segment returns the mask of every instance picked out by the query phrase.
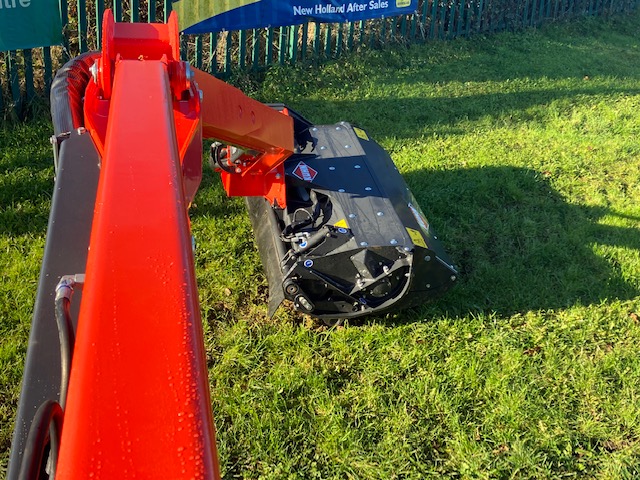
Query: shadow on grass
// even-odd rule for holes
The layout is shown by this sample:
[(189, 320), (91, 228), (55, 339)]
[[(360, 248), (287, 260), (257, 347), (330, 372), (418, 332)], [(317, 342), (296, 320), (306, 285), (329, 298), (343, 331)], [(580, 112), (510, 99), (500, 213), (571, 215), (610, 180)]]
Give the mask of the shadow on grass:
[(487, 167), (444, 171), (421, 171), (409, 173), (405, 178), (460, 270), (461, 281), (456, 288), (427, 308), (432, 313), (463, 315), (484, 312), (494, 312), (505, 315), (531, 310), (561, 308), (577, 304), (596, 304), (605, 300), (634, 298), (640, 293), (635, 285), (625, 277), (622, 262), (624, 251), (604, 257), (593, 250), (598, 246), (607, 245), (640, 250), (640, 237), (636, 229), (608, 226), (597, 223), (603, 216), (616, 214), (608, 209), (570, 205), (552, 187), (544, 175), (530, 169), (510, 167)]

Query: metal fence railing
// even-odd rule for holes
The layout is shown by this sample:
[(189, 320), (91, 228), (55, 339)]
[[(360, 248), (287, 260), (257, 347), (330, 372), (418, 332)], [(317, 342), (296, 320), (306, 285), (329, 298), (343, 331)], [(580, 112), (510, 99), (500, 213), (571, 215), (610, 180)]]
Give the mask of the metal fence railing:
[[(540, 25), (551, 20), (566, 19), (587, 15), (606, 15), (633, 11), (640, 0), (420, 0), (415, 14), (340, 24), (314, 22), (301, 25), (182, 36), (182, 56), (196, 66), (223, 78), (236, 70), (257, 70), (275, 64), (318, 62), (363, 48), (376, 48), (392, 43), (412, 43), (433, 40), (444, 40), (476, 34), (519, 29)], [(34, 104), (47, 100), (52, 79), (56, 69), (69, 58), (85, 51), (98, 49), (101, 41), (101, 20), (105, 8), (112, 8), (117, 21), (166, 21), (171, 9), (171, 0), (76, 0), (63, 3), (64, 45), (57, 47), (44, 47), (19, 51), (0, 52), (0, 118), (28, 116)]]

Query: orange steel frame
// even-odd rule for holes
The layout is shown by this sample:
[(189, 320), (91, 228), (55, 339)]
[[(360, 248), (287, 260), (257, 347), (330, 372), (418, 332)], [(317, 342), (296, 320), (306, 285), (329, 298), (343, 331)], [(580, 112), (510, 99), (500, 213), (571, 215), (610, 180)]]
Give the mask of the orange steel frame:
[(238, 90), (200, 71), (193, 73), (179, 58), (178, 27), (174, 12), (166, 25), (114, 23), (110, 10), (105, 12), (102, 53), (94, 76), (85, 93), (85, 124), (101, 156), (101, 169), (67, 399), (56, 476), (58, 480), (100, 478), (219, 478), (219, 472), (188, 216), (187, 211), (201, 180), (202, 136), (226, 142), (250, 151), (234, 173), (223, 172), (223, 182), (228, 194), (263, 196), (282, 207), (286, 205), (283, 162), (293, 151), (293, 119), (247, 97)]

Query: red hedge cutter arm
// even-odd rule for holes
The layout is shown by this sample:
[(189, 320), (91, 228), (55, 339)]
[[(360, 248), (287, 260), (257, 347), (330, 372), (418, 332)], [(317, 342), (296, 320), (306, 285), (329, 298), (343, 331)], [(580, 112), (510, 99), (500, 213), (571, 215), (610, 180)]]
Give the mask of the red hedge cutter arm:
[[(45, 468), (59, 480), (147, 478), (166, 479), (219, 479), (214, 429), (187, 210), (201, 181), (202, 136), (230, 143), (248, 152), (223, 175), (226, 191), (234, 195), (259, 195), (285, 207), (283, 162), (293, 151), (292, 118), (249, 98), (236, 89), (180, 61), (177, 17), (173, 12), (167, 24), (115, 24), (110, 10), (104, 14), (102, 54), (88, 54), (67, 64), (64, 85), (58, 87), (54, 115), (57, 133), (57, 190), (51, 216), (47, 250), (53, 250), (43, 264), (43, 278), (60, 278), (74, 262), (84, 275), (67, 277), (59, 302), (68, 308), (72, 290), (83, 284), (73, 301), (76, 305), (82, 293), (74, 342), (74, 325), (61, 326), (66, 333), (63, 368), (72, 370), (60, 372), (60, 352), (52, 340), (51, 287), (41, 282), (14, 441), (9, 478), (46, 478)], [(55, 225), (70, 220), (90, 199), (69, 200), (97, 175), (94, 210), (76, 223), (79, 230), (90, 228), (89, 244), (68, 248), (82, 233), (49, 249), (62, 234)], [(69, 189), (67, 181), (73, 161), (89, 171)], [(50, 461), (43, 460), (47, 449), (51, 449)]]

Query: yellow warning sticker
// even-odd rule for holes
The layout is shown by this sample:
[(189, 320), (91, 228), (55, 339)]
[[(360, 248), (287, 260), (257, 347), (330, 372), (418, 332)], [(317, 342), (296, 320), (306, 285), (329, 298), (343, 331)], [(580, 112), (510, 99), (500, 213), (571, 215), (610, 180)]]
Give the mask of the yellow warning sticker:
[(345, 228), (349, 228), (348, 223), (347, 225), (346, 219), (343, 219), (334, 224), (334, 226), (340, 228), (340, 227)]
[(421, 233), (417, 230), (406, 227), (406, 229), (411, 239), (415, 245), (425, 248), (427, 248), (426, 242), (425, 242), (424, 238)]
[(365, 131), (357, 127), (353, 127), (354, 131), (358, 137), (364, 140), (369, 140), (369, 138)]

